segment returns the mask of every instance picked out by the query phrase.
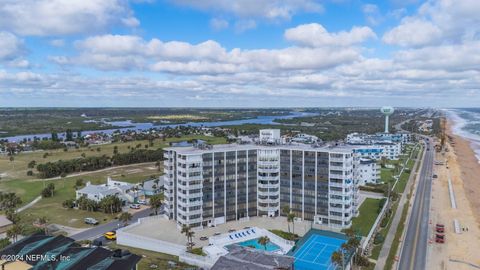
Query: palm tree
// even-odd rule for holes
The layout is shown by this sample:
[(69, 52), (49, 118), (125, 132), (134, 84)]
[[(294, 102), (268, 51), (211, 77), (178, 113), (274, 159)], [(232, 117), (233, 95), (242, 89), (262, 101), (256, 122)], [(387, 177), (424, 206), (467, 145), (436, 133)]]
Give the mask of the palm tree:
[(258, 239), (258, 243), (263, 246), (264, 246), (264, 247), (266, 251), (267, 247), (268, 243), (270, 243), (270, 240), (268, 236), (263, 236)]
[(10, 155), (9, 160), (12, 164), (14, 170), (14, 162), (13, 164), (14, 159), (13, 155)]
[(334, 251), (331, 256), (331, 260), (333, 264), (337, 266), (341, 266), (343, 270), (344, 269), (343, 258), (343, 253), (339, 251)]
[(48, 221), (46, 217), (44, 216), (37, 218), (37, 224), (44, 228), (44, 231), (47, 236), (48, 233), (48, 227), (47, 225)]
[(294, 224), (295, 214), (291, 212), (287, 215), (287, 222), (292, 223), (292, 233), (295, 234), (294, 229)]
[(157, 213), (158, 209), (162, 206), (163, 202), (163, 194), (157, 194), (150, 197), (150, 205), (155, 211), (155, 215), (159, 214)]
[(119, 216), (119, 218), (118, 219), (123, 222), (124, 222), (125, 227), (127, 224), (128, 226), (128, 221), (130, 221), (133, 217), (131, 213), (127, 212), (122, 212)]
[(7, 237), (13, 240), (13, 242), (16, 242), (18, 238), (18, 236), (22, 234), (24, 231), (23, 227), (19, 224), (14, 224), (11, 228), (6, 231), (6, 233)]
[(193, 245), (191, 244), (192, 242), (191, 238), (192, 239), (194, 235), (194, 233), (188, 225), (183, 225), (181, 231), (182, 234), (186, 234), (185, 235), (187, 238), (187, 248), (189, 251), (191, 250)]
[(290, 207), (287, 205), (285, 205), (282, 209), (283, 215), (284, 213), (287, 217), (287, 221), (288, 231), (290, 234), (290, 221), (288, 220), (288, 216), (290, 213)]

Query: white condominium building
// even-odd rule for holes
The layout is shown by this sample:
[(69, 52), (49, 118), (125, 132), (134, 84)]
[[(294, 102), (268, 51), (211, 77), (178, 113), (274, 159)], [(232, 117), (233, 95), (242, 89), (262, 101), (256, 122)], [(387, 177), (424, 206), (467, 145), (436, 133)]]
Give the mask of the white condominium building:
[(352, 218), (358, 214), (358, 180), (353, 179), (353, 147), (320, 148), (304, 145), (246, 145), (230, 144), (204, 147), (171, 147), (165, 149), (165, 179), (166, 213), (170, 219), (176, 220), (178, 227), (185, 224), (195, 228), (213, 226), (235, 220), (247, 219), (252, 216), (274, 216), (285, 215), (282, 210), (287, 205), (299, 219), (307, 220), (333, 227), (345, 228), (350, 226)]

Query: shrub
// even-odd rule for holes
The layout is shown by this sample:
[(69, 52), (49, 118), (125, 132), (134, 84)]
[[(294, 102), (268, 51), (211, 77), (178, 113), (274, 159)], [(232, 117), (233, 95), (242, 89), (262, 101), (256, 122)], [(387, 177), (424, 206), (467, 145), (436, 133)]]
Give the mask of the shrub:
[(374, 244), (376, 245), (384, 242), (385, 239), (384, 238), (381, 234), (377, 233), (375, 236), (374, 240)]
[(74, 200), (72, 199), (69, 199), (65, 200), (62, 204), (62, 205), (64, 208), (68, 208), (70, 209), (74, 208), (75, 204)]

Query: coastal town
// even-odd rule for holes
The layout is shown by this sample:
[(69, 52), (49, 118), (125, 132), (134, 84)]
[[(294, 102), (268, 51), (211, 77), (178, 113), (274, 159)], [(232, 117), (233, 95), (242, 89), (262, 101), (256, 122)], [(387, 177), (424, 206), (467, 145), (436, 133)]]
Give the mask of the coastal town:
[[(262, 262), (268, 267), (272, 260), (282, 262), (282, 267), (316, 268), (345, 265), (381, 269), (401, 264), (399, 258), (407, 231), (400, 229), (408, 223), (403, 211), (410, 211), (408, 202), (414, 198), (413, 187), (418, 184), (419, 166), (426, 151), (444, 156), (453, 138), (442, 135), (444, 130), (433, 130), (445, 120), (440, 112), (435, 118), (431, 111), (420, 111), (409, 114), (412, 118), (391, 124), (388, 119), (394, 112), (394, 108), (386, 107), (377, 113), (384, 116), (384, 128), (373, 134), (353, 132), (347, 134), (343, 140), (325, 141), (316, 136), (289, 129), (285, 135), (281, 129), (264, 128), (257, 131), (234, 129), (227, 126), (211, 127), (182, 126), (174, 128), (117, 131), (109, 133), (96, 132), (84, 135), (70, 131), (43, 138), (23, 138), (18, 142), (2, 140), (2, 175), (5, 216), (2, 217), (6, 244), (27, 241), (40, 231), (49, 236), (62, 236), (88, 247), (131, 250), (149, 259), (134, 259), (142, 265), (171, 268), (192, 266), (207, 269), (218, 269)], [(447, 240), (437, 241), (429, 235), (432, 249), (446, 250), (454, 240), (447, 234)], [(320, 259), (309, 261), (309, 254), (322, 254), (310, 245), (321, 247), (326, 243), (331, 246)], [(238, 256), (248, 251), (258, 257), (255, 262)], [(437, 167), (449, 163), (436, 156)], [(433, 174), (437, 181), (444, 179), (440, 171)], [(443, 223), (444, 218), (432, 215), (430, 219)], [(356, 245), (343, 250), (345, 242), (352, 242)], [(429, 253), (435, 263), (439, 252)], [(427, 140), (436, 141), (431, 150)], [(460, 225), (466, 227), (466, 220)]]
[(471, 0), (37, 0), (0, 0), (0, 270), (480, 270), (480, 0)]

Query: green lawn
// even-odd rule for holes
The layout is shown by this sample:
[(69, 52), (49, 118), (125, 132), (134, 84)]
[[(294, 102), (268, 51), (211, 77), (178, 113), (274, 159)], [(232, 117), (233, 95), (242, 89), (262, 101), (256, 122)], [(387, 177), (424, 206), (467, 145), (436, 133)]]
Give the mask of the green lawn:
[[(23, 152), (14, 156), (14, 160), (13, 162), (9, 160), (9, 156), (3, 155), (0, 156), (0, 175), (2, 180), (27, 179), (33, 179), (37, 178), (35, 175), (31, 176), (27, 176), (27, 171), (31, 170), (36, 174), (36, 169), (31, 169), (27, 166), (30, 161), (36, 161), (37, 164), (77, 158), (80, 158), (83, 152), (87, 156), (98, 156), (105, 155), (112, 156), (114, 147), (116, 146), (119, 153), (126, 153), (130, 151), (129, 147), (133, 148), (140, 144), (142, 148), (150, 143), (146, 140), (141, 141), (121, 142), (95, 146), (85, 147), (77, 149), (69, 149), (65, 152), (63, 149), (55, 150), (50, 150), (30, 152)], [(159, 139), (153, 141), (153, 146), (149, 146), (149, 149), (154, 149), (167, 147), (170, 142), (175, 142), (187, 140), (198, 139), (203, 140), (210, 144), (219, 144), (226, 143), (226, 138), (222, 137), (215, 137), (200, 135), (190, 135), (177, 138), (169, 138), (164, 141)], [(45, 153), (49, 153), (47, 157), (43, 157)], [(96, 151), (98, 147), (101, 151)]]
[[(83, 222), (84, 217), (93, 217), (102, 222), (106, 222), (112, 220), (116, 215), (107, 215), (100, 212), (89, 212), (81, 210), (68, 209), (62, 208), (62, 202), (66, 200), (75, 198), (75, 190), (74, 186), (77, 179), (82, 179), (85, 184), (88, 180), (93, 184), (100, 184), (105, 183), (108, 176), (118, 180), (133, 183), (137, 183), (152, 177), (156, 177), (162, 174), (162, 169), (158, 170), (153, 163), (134, 164), (120, 167), (110, 167), (103, 171), (93, 172), (88, 172), (84, 175), (78, 176), (69, 176), (63, 179), (47, 180), (34, 179), (34, 177), (23, 176), (27, 169), (28, 162), (32, 160), (37, 160), (37, 162), (45, 162), (78, 157), (88, 148), (64, 152), (64, 150), (48, 151), (51, 155), (43, 160), (43, 152), (23, 153), (15, 156), (15, 167), (11, 167), (12, 171), (7, 172), (10, 177), (16, 175), (20, 177), (11, 180), (9, 177), (2, 177), (0, 184), (0, 191), (14, 192), (21, 197), (23, 204), (27, 204), (40, 195), (42, 190), (47, 183), (55, 183), (55, 195), (51, 198), (43, 198), (33, 206), (21, 213), (23, 223), (29, 225), (39, 217), (45, 216), (50, 223), (55, 223), (73, 227), (88, 227)], [(167, 146), (169, 142), (196, 139), (202, 139), (212, 144), (227, 143), (224, 137), (214, 137), (193, 135), (179, 138), (170, 138), (165, 141), (155, 140), (155, 148)], [(101, 146), (102, 152), (92, 151), (85, 152), (89, 155), (112, 154), (114, 145), (118, 146), (119, 152), (124, 152), (128, 151), (128, 146), (134, 147), (138, 144), (147, 144), (147, 141), (133, 141), (135, 142), (117, 143)], [(0, 171), (2, 171), (2, 161), (5, 167), (5, 159), (4, 155), (0, 160)], [(10, 161), (6, 165), (11, 166)]]
[(352, 219), (352, 228), (357, 231), (363, 236), (367, 236), (375, 221), (379, 213), (380, 199), (367, 198), (362, 204), (359, 209), (359, 216)]
[(392, 182), (394, 181), (393, 174), (393, 169), (383, 168), (381, 168), (381, 174), (380, 174), (382, 182), (385, 183)]

